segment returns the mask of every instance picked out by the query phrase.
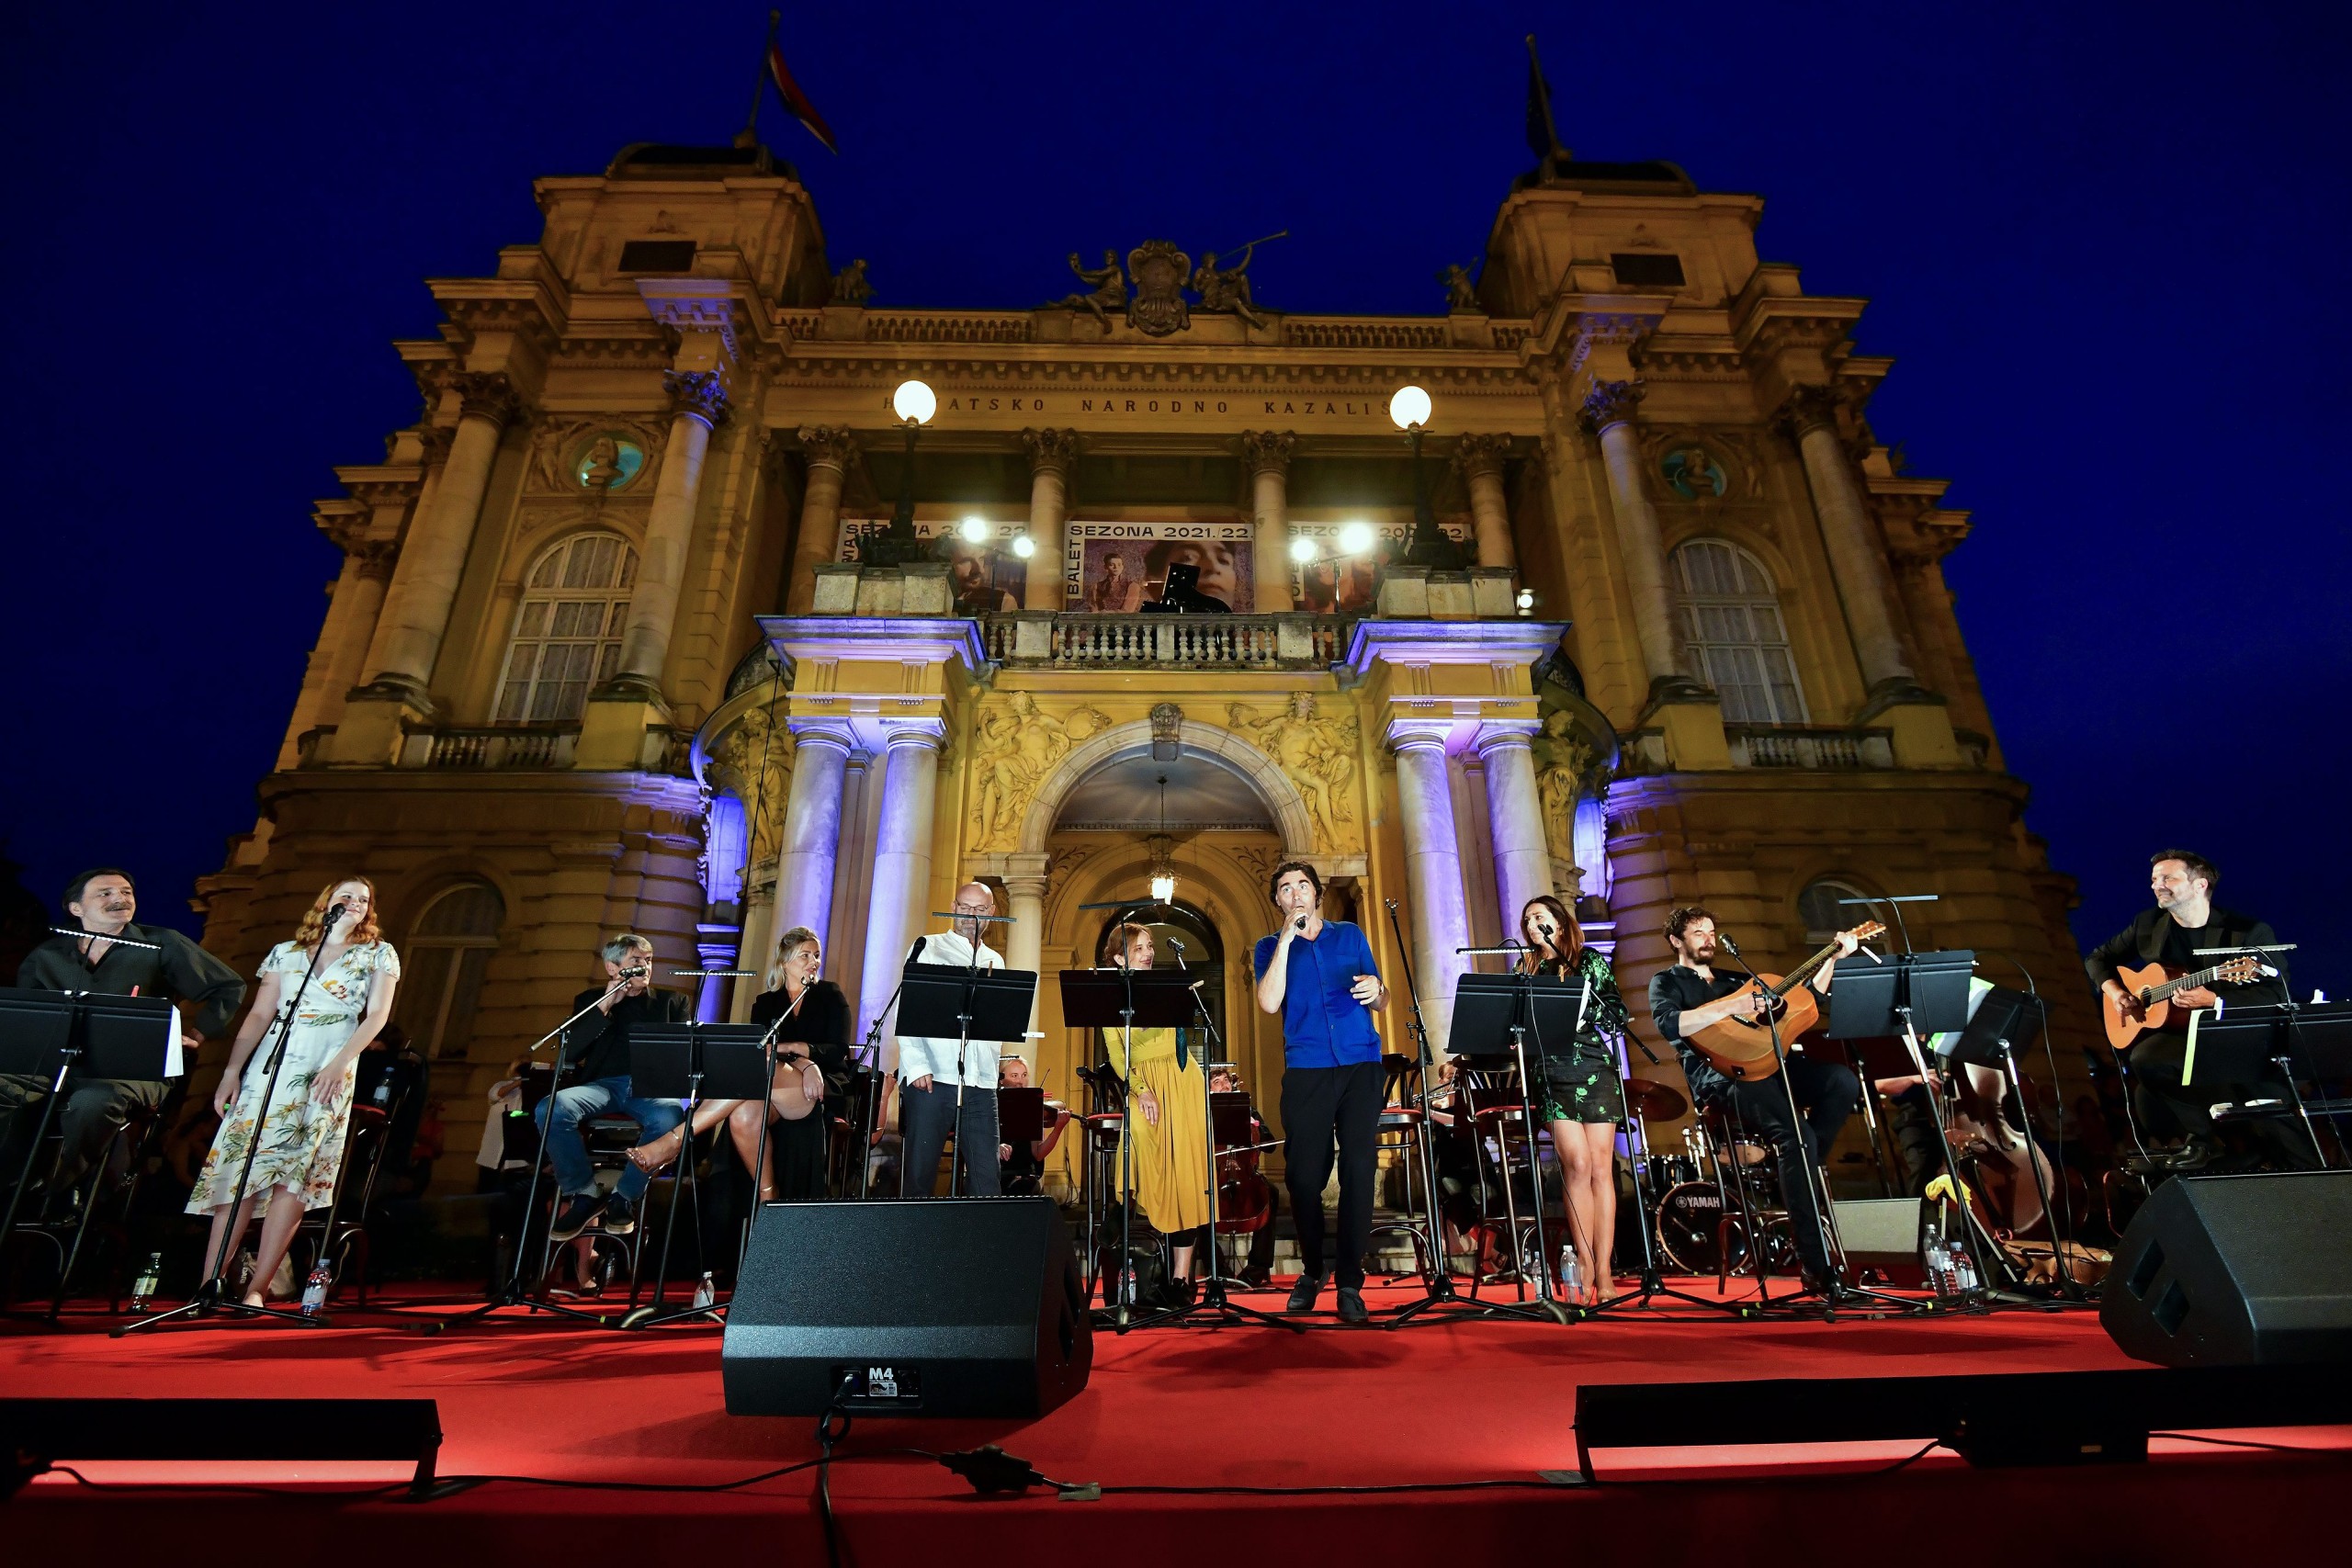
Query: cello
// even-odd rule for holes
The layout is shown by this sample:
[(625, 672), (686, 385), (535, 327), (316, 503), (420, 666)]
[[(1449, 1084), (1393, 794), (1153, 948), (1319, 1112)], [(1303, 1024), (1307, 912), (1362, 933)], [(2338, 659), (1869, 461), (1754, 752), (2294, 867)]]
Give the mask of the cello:
[[(1272, 1213), (1272, 1187), (1260, 1168), (1261, 1150), (1273, 1145), (1253, 1139), (1235, 1145), (1218, 1142), (1216, 1158), (1216, 1232), (1221, 1235), (1243, 1235), (1257, 1232), (1271, 1221)], [(1238, 1071), (1220, 1063), (1211, 1072), (1212, 1097), (1229, 1095), (1239, 1097), (1238, 1110), (1253, 1133), (1262, 1126), (1251, 1108)], [(1213, 1118), (1219, 1101), (1213, 1098)]]

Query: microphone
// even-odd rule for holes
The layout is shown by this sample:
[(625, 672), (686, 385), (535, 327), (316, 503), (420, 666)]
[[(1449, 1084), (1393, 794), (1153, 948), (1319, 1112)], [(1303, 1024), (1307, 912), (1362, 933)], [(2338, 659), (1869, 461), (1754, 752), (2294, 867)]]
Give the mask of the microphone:
[(1717, 940), (1726, 952), (1736, 957), (1741, 955), (1735, 941), (1725, 932), (1719, 929), (1716, 933)]
[(1294, 927), (1294, 931), (1303, 933), (1307, 922), (1307, 916), (1302, 915), (1296, 919)]
[(624, 968), (618, 972), (621, 978), (629, 978), (650, 975), (650, 965), (641, 964)]
[(324, 923), (328, 928), (347, 918), (349, 912), (347, 903), (338, 902), (330, 907), (324, 913)]
[(928, 940), (927, 936), (917, 939), (907, 962), (911, 964), (919, 961), (926, 948)]

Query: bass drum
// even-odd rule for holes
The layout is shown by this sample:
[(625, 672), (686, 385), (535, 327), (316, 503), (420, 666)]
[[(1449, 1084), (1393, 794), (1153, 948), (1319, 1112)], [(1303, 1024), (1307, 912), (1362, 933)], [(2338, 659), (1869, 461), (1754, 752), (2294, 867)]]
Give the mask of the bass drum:
[(1736, 1204), (1728, 1205), (1724, 1189), (1714, 1182), (1686, 1181), (1670, 1188), (1659, 1201), (1655, 1215), (1655, 1234), (1661, 1254), (1676, 1271), (1692, 1276), (1740, 1271), (1748, 1260), (1748, 1241)]

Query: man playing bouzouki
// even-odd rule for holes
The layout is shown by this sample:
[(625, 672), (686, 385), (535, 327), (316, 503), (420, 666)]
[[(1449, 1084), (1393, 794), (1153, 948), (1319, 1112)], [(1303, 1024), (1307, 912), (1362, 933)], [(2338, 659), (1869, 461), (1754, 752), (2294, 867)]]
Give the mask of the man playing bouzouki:
[[(2199, 951), (2276, 944), (2278, 939), (2268, 923), (2213, 905), (2211, 895), (2220, 874), (2211, 862), (2189, 850), (2167, 849), (2151, 858), (2150, 882), (2156, 907), (2141, 912), (2130, 927), (2088, 953), (2085, 969), (2100, 988), (2110, 1039), (2132, 1033), (2154, 1017), (2140, 995), (2150, 985), (2222, 965), (2222, 956)], [(2290, 999), (2285, 953), (2264, 954), (2261, 972), (2239, 984), (2219, 979), (2171, 992), (2162, 1003), (2175, 1027), (2152, 1028), (2132, 1039), (2126, 1061), (2134, 1083), (2134, 1107), (2150, 1132), (2159, 1138), (2185, 1138), (2184, 1166), (2208, 1164), (2221, 1146), (2209, 1109), (2213, 1103), (2290, 1098), (2288, 1085), (2276, 1075), (2249, 1084), (2182, 1081), (2186, 1059), (2188, 1013), (2219, 1005), (2278, 1004)], [(2301, 1128), (2286, 1118), (2263, 1118), (2248, 1124), (2286, 1168), (2312, 1168), (2318, 1162)]]
[[(1664, 933), (1678, 961), (1652, 977), (1648, 998), (1658, 1032), (1677, 1049), (1696, 1105), (1705, 1109), (1729, 1109), (1748, 1130), (1764, 1137), (1778, 1151), (1780, 1176), (1792, 1234), (1809, 1286), (1833, 1289), (1832, 1268), (1807, 1168), (1826, 1154), (1859, 1102), (1860, 1084), (1855, 1073), (1841, 1065), (1800, 1055), (1788, 1057), (1786, 1089), (1775, 1076), (1736, 1082), (1715, 1067), (1685, 1036), (1731, 1017), (1761, 1017), (1768, 1005), (1761, 992), (1742, 992), (1748, 976), (1714, 971), (1720, 947), (1713, 915), (1702, 907), (1682, 907), (1669, 913)], [(1817, 993), (1828, 991), (1837, 960), (1822, 963), (1809, 983)], [(1854, 933), (1845, 932), (1836, 943), (1843, 956), (1858, 948)], [(1792, 1090), (1804, 1119), (1792, 1122), (1789, 1105)]]

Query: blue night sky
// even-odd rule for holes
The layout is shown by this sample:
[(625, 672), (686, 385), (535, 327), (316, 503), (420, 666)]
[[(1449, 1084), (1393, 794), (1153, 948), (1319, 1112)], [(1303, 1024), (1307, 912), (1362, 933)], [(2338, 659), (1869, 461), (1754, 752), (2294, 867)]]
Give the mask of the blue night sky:
[[(1523, 32), (1541, 34), (1564, 140), (1587, 158), (1677, 160), (1706, 188), (1764, 193), (1762, 254), (1798, 264), (1812, 292), (1870, 297), (1859, 345), (1899, 359), (1870, 417), (1976, 525), (1947, 568), (2011, 766), (2036, 787), (2029, 823), (2084, 889), (2077, 932), (2097, 940), (2144, 903), (2147, 852), (2177, 840), (2222, 863), (2222, 897), (2300, 941), (2299, 979), (2352, 991), (2352, 938), (2324, 890), (2343, 864), (2351, 646), (2329, 605), (2352, 578), (2346, 525), (2347, 229), (2341, 86), (2352, 66), (2342, 7), (1692, 4), (1677, 6), (796, 6), (785, 17), (786, 52), (843, 146), (835, 159), (768, 103), (762, 129), (812, 188), (835, 261), (867, 257), (879, 305), (1024, 307), (1073, 288), (1061, 258), (1162, 235), (1194, 249), (1289, 228), (1252, 270), (1262, 304), (1307, 310), (1434, 312), (1440, 264), (1476, 259), (1510, 180), (1522, 170)], [(598, 171), (628, 141), (726, 141), (744, 118), (766, 9), (763, 4), (557, 5), (25, 8), (6, 24), (8, 243), (0, 254), (19, 321), (7, 350), (11, 664), (40, 672), (16, 700), (0, 830), (44, 897), (79, 864), (119, 860), (141, 874), (145, 916), (195, 927), (183, 901), (252, 817), (337, 563), (307, 512), (419, 407), (388, 340), (434, 332), (425, 276), (487, 274), (499, 246), (537, 238), (532, 176)]]

